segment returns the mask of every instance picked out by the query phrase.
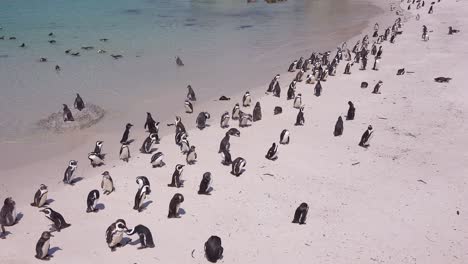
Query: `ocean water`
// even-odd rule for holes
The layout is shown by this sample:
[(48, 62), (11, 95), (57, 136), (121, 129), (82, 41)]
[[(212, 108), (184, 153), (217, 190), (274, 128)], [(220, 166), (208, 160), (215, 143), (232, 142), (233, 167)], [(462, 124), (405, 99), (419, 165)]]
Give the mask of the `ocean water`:
[[(153, 112), (158, 120), (171, 116), (177, 111), (182, 111), (187, 84), (191, 84), (201, 100), (237, 93), (267, 84), (274, 75), (285, 71), (290, 61), (301, 56), (309, 56), (312, 51), (332, 50), (343, 41), (361, 31), (372, 18), (383, 11), (365, 0), (293, 0), (272, 4), (259, 0), (254, 3), (238, 0), (79, 0), (0, 0), (0, 36), (5, 36), (5, 40), (0, 40), (0, 147), (15, 150), (20, 144), (37, 145), (55, 141), (68, 135), (46, 135), (35, 126), (38, 120), (60, 110), (63, 103), (72, 105), (75, 93), (80, 93), (84, 100), (99, 105), (107, 111), (106, 116), (94, 131), (116, 131), (120, 134), (126, 122), (143, 122), (147, 111)], [(180, 56), (185, 63), (185, 67), (176, 67), (175, 56)], [(68, 48), (81, 53), (76, 58), (64, 53)], [(116, 61), (109, 54), (120, 54), (124, 57)], [(81, 50), (81, 46), (95, 46), (94, 50)], [(38, 61), (40, 57), (47, 57), (48, 62), (42, 63)], [(54, 69), (58, 64), (62, 69), (58, 74)], [(107, 50), (105, 54), (96, 53), (98, 49)], [(108, 42), (100, 42), (100, 38), (108, 38)], [(21, 43), (25, 43), (27, 48), (20, 48)], [(81, 138), (91, 133), (84, 131)], [(56, 40), (55, 44), (48, 43), (52, 39)], [(52, 31), (55, 37), (47, 36)], [(13, 35), (17, 40), (8, 40)]]

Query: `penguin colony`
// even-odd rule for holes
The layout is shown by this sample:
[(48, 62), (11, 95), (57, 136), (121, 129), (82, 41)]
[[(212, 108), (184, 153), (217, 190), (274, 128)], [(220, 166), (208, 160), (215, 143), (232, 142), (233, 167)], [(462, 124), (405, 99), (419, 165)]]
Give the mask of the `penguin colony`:
[[(307, 58), (301, 57), (290, 64), (287, 68), (288, 72), (297, 72), (289, 84), (286, 100), (291, 100), (291, 108), (284, 111), (297, 111), (297, 118), (290, 121), (290, 126), (306, 126), (305, 107), (301, 93), (296, 93), (297, 83), (303, 82), (307, 85), (313, 85), (313, 94), (318, 97), (322, 95), (324, 90), (322, 84), (326, 82), (329, 76), (335, 76), (338, 64), (344, 60), (346, 64), (344, 74), (352, 74), (351, 68), (355, 64), (361, 64), (360, 70), (365, 70), (369, 57), (374, 56), (374, 70), (378, 70), (377, 64), (382, 58), (383, 50), (381, 44), (385, 41), (394, 42), (397, 35), (401, 34), (402, 22), (399, 17), (392, 26), (381, 32), (377, 23), (374, 28), (371, 47), (369, 36), (365, 35), (363, 39), (357, 42), (350, 51), (345, 44), (338, 48), (334, 57), (330, 59), (331, 52), (313, 53)], [(251, 109), (253, 99), (251, 93), (247, 90), (242, 99), (242, 110), (240, 103), (236, 103), (231, 111), (222, 111), (219, 125), (223, 129), (228, 129), (220, 142), (219, 153), (222, 158), (220, 163), (231, 168), (228, 170), (233, 176), (240, 177), (247, 169), (247, 161), (236, 153), (234, 159), (231, 154), (230, 141), (232, 137), (236, 138), (233, 143), (240, 140), (241, 132), (230, 124), (231, 120), (239, 121), (239, 128), (250, 126), (262, 120), (262, 111), (260, 101), (255, 102), (255, 106)], [(35, 193), (31, 206), (39, 208), (46, 218), (51, 221), (52, 227), (50, 231), (44, 231), (36, 244), (35, 258), (47, 261), (52, 257), (49, 252), (53, 232), (59, 232), (72, 226), (63, 215), (48, 206), (48, 186), (41, 184)], [(112, 252), (123, 246), (123, 236), (138, 235), (140, 247), (137, 249), (153, 248), (157, 246), (148, 227), (137, 223), (132, 229), (128, 227), (124, 219), (118, 219), (107, 227), (103, 238)], [(148, 157), (152, 168), (156, 169), (165, 166), (164, 153), (156, 150), (154, 146), (160, 143), (159, 130), (159, 123), (154, 120), (152, 115), (148, 111), (143, 128), (149, 133), (138, 151)], [(114, 184), (118, 185), (118, 181), (114, 182), (109, 171), (103, 171), (100, 189), (89, 190), (87, 197), (83, 197), (83, 213), (99, 213), (99, 199), (101, 194), (110, 195), (116, 190)], [(175, 144), (179, 147), (187, 165), (195, 165), (198, 159), (195, 146), (191, 144), (181, 117), (176, 116), (175, 122), (167, 125), (175, 127)], [(7, 197), (4, 202), (0, 212), (1, 238), (5, 239), (10, 233), (5, 229), (18, 223), (18, 216), (15, 203), (12, 197)], [(137, 186), (132, 208), (139, 213), (147, 208), (146, 198), (151, 194), (150, 181), (146, 176), (136, 176)], [(279, 134), (279, 141), (265, 147), (266, 152), (265, 157), (270, 163), (279, 160), (278, 149), (294, 143), (289, 130), (284, 128)], [(224, 250), (221, 244), (221, 238), (213, 235), (204, 244), (205, 258), (212, 263), (222, 259)], [(124, 162), (131, 162), (130, 146), (133, 141), (130, 135), (133, 124), (127, 122), (120, 144), (119, 158)], [(184, 202), (184, 195), (176, 191), (168, 204), (168, 219), (184, 217), (180, 207)], [(105, 166), (105, 154), (103, 150), (104, 141), (97, 141), (92, 152), (87, 155), (92, 168)], [(217, 177), (210, 172), (206, 172), (202, 175), (197, 194), (202, 195), (211, 195), (213, 191), (212, 182)], [(302, 225), (306, 224), (309, 205), (302, 201), (294, 212), (290, 212), (292, 223)], [(168, 188), (175, 188), (179, 189), (184, 187), (183, 171), (186, 164), (176, 164)], [(72, 186), (76, 184), (75, 172), (78, 167), (78, 161), (70, 159), (64, 173), (63, 183)], [(187, 85), (188, 92), (184, 104), (186, 113), (190, 114), (194, 113), (196, 97), (193, 86)], [(280, 74), (276, 74), (268, 86), (266, 93), (281, 98)], [(196, 127), (201, 130), (210, 127), (210, 112), (200, 112), (195, 120)], [(374, 131), (372, 125), (368, 126), (355, 146), (368, 148)], [(335, 124), (333, 134), (336, 138), (344, 133), (344, 124), (343, 117), (339, 116)], [(348, 109), (344, 120), (349, 121), (355, 120), (356, 110), (353, 102), (348, 101)], [(67, 105), (63, 103), (63, 117), (65, 122), (73, 122), (74, 118)], [(78, 93), (73, 106), (80, 111), (87, 106), (82, 98)], [(380, 81), (375, 84), (372, 94), (380, 94), (384, 82)], [(283, 112), (280, 106), (265, 112), (277, 116)], [(412, 1), (418, 9), (425, 5), (423, 1)], [(176, 57), (176, 65), (181, 67), (185, 65), (180, 58)], [(79, 52), (69, 50), (65, 53), (79, 57)], [(112, 54), (113, 59), (121, 59), (121, 55)], [(82, 50), (93, 50), (92, 46), (82, 47)], [(450, 27), (449, 35), (458, 32)], [(55, 234), (55, 240), (60, 241), (59, 235)], [(40, 62), (47, 62), (47, 58), (41, 58)], [(55, 68), (58, 73), (61, 69), (58, 65)], [(50, 32), (49, 37), (53, 38), (54, 34)], [(99, 40), (106, 43), (106, 38)], [(432, 4), (429, 13), (433, 12)], [(26, 48), (24, 43), (19, 47)], [(243, 111), (251, 110), (252, 114)], [(98, 53), (106, 53), (103, 49)], [(427, 34), (426, 28), (422, 34)], [(56, 40), (50, 40), (51, 45)]]

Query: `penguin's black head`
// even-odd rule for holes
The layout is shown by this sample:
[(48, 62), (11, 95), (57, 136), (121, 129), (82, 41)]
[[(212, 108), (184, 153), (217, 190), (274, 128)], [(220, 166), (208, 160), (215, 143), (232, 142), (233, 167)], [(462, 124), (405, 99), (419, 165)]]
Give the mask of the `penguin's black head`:
[(41, 184), (39, 189), (42, 190), (47, 190), (48, 187), (44, 184)]
[(39, 211), (42, 212), (46, 214), (46, 215), (50, 215), (52, 211), (53, 210), (48, 207), (47, 207), (42, 210)]
[(65, 104), (63, 104), (63, 108), (64, 110), (69, 108), (68, 107), (66, 104)]
[(373, 128), (370, 124), (368, 127), (368, 130), (372, 130)]
[(75, 95), (78, 97), (80, 97), (80, 94), (78, 93)]
[(46, 231), (42, 233), (41, 238), (48, 240), (49, 239), (52, 237), (55, 237), (48, 231)]
[(192, 145), (191, 148), (191, 150), (195, 150), (195, 146)]
[(238, 137), (240, 137), (240, 132), (239, 130), (235, 128), (233, 128), (229, 129), (226, 133), (226, 134)]
[(107, 171), (105, 171), (101, 174), (104, 176), (109, 176), (109, 172)]
[(184, 196), (182, 194), (178, 193), (177, 192), (174, 196), (174, 200), (175, 199), (180, 203), (182, 203), (184, 200)]
[(129, 123), (127, 123), (126, 127), (129, 128), (133, 126), (133, 124)]
[(72, 160), (69, 162), (69, 166), (77, 166), (77, 162), (78, 163), (76, 160)]
[(203, 179), (210, 180), (211, 178), (211, 173), (209, 172), (205, 172), (203, 175)]
[(208, 112), (204, 112), (205, 117), (206, 119), (210, 119), (210, 114)]
[(120, 230), (127, 230), (126, 223), (123, 219), (120, 219), (116, 221), (116, 228)]
[(300, 207), (302, 210), (308, 209), (308, 204), (306, 203), (302, 203), (301, 202)]
[(182, 170), (184, 166), (185, 165), (179, 164), (177, 165), (176, 166), (176, 170)]
[(9, 197), (5, 199), (4, 202), (4, 206), (10, 207), (15, 206), (15, 202), (13, 201), (12, 197)]
[(97, 141), (96, 144), (97, 145), (99, 146), (103, 144), (103, 141)]

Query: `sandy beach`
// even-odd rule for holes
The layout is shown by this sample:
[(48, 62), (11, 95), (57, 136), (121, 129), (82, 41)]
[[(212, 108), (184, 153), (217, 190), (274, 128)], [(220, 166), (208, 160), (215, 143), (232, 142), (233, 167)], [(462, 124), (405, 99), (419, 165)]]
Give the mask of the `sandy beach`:
[[(281, 99), (265, 94), (270, 79), (261, 87), (246, 87), (252, 95), (253, 105), (241, 111), (251, 113), (256, 102), (261, 101), (263, 118), (249, 127), (239, 128), (238, 122), (231, 120), (230, 125), (241, 130), (241, 137), (231, 137), (231, 158), (242, 157), (247, 161), (246, 171), (238, 178), (230, 174), (231, 166), (222, 166), (218, 148), (226, 130), (219, 127), (220, 115), (242, 101), (243, 92), (226, 101), (217, 101), (218, 95), (202, 104), (194, 103), (194, 114), (183, 113), (182, 103), (178, 113), (188, 130), (190, 144), (197, 147), (198, 161), (195, 165), (186, 165), (185, 157), (174, 143), (174, 127), (167, 127), (165, 121), (160, 124), (162, 140), (156, 147), (164, 153), (166, 166), (152, 169), (149, 154), (142, 154), (138, 151), (146, 134), (143, 130), (144, 115), (133, 123), (131, 138), (136, 140), (130, 146), (132, 156), (128, 164), (118, 159), (120, 135), (95, 135), (95, 128), (89, 128), (83, 136), (92, 141), (103, 140), (106, 165), (92, 169), (86, 156), (94, 146), (77, 148), (58, 157), (12, 170), (1, 170), (0, 199), (12, 196), (22, 217), (17, 225), (7, 227), (8, 237), (0, 240), (0, 263), (39, 263), (34, 257), (36, 243), (42, 232), (48, 230), (51, 223), (38, 208), (29, 206), (41, 182), (49, 187), (50, 207), (62, 214), (71, 227), (55, 233), (51, 243), (52, 263), (206, 263), (203, 245), (210, 236), (217, 235), (223, 240), (224, 256), (218, 263), (468, 263), (467, 199), (466, 158), (468, 105), (465, 100), (467, 93), (463, 86), (464, 74), (467, 68), (464, 25), (468, 23), (466, 2), (446, 0), (434, 4), (434, 14), (428, 14), (430, 3), (418, 10), (414, 4), (404, 16), (397, 16), (390, 6), (398, 7), (399, 2), (379, 0), (377, 4), (386, 11), (361, 33), (347, 41), (349, 49), (366, 34), (372, 35), (374, 22), (379, 22), (381, 32), (399, 17), (403, 20), (402, 34), (397, 36), (393, 44), (387, 41), (383, 43), (383, 53), (378, 72), (372, 70), (373, 57), (366, 71), (360, 71), (356, 63), (351, 69), (352, 75), (343, 75), (346, 61), (340, 62), (336, 75), (322, 83), (323, 91), (319, 98), (313, 94), (314, 85), (298, 82), (296, 93), (301, 93), (305, 107), (305, 126), (294, 126), (298, 110), (293, 108), (293, 100), (286, 100), (286, 90), (296, 73), (281, 72)], [(142, 224), (151, 229), (156, 247), (137, 251), (138, 236), (132, 236), (132, 242), (112, 253), (106, 243), (105, 234), (107, 227), (119, 218), (124, 219), (129, 228)], [(103, 171), (109, 171), (117, 190), (109, 195), (101, 195), (99, 213), (86, 213), (86, 198), (91, 189), (99, 190)], [(152, 192), (149, 196), (146, 209), (140, 213), (132, 209), (137, 186), (135, 179), (141, 175), (147, 176), (151, 183)], [(346, 115), (349, 100), (357, 107), (355, 120), (344, 122), (344, 134), (334, 138), (333, 131), (337, 117)], [(70, 159), (79, 160), (76, 176), (84, 178), (73, 186), (65, 186), (61, 181), (67, 164)], [(265, 155), (273, 142), (278, 143), (282, 129), (291, 131), (290, 145), (279, 145), (277, 161), (266, 160)], [(167, 219), (169, 202), (175, 193), (182, 193), (186, 199), (181, 205), (181, 219)], [(211, 172), (214, 190), (210, 196), (196, 194), (204, 172)], [(295, 209), (303, 202), (308, 203), (309, 209), (306, 225), (291, 224)], [(175, 165), (184, 163), (183, 188), (168, 188)], [(359, 147), (357, 143), (369, 124), (375, 131), (369, 149)], [(209, 126), (203, 130), (195, 129), (195, 119), (200, 111), (210, 112)], [(421, 40), (422, 25), (428, 26), (430, 41)], [(384, 81), (380, 94), (370, 93), (379, 80)], [(434, 83), (435, 77), (451, 77), (450, 83)], [(448, 26), (460, 29), (460, 33), (448, 35)], [(283, 114), (273, 115), (275, 105), (283, 108)], [(406, 75), (396, 76), (399, 68), (406, 68)], [(359, 88), (362, 81), (370, 83), (367, 89)], [(70, 146), (77, 139), (70, 133)], [(408, 4), (404, 1), (400, 6), (406, 11)]]

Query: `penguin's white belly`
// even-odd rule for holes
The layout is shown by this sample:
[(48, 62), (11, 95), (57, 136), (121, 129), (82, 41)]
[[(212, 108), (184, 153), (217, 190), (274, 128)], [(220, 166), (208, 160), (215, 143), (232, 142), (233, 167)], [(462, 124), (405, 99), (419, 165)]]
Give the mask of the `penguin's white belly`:
[(227, 118), (223, 120), (222, 125), (223, 126), (227, 126), (227, 125), (229, 121), (229, 119)]
[(296, 99), (294, 102), (294, 107), (296, 108), (300, 108), (301, 106), (301, 100), (300, 99)]
[(98, 202), (98, 199), (95, 199), (93, 203), (93, 209), (95, 209)]
[(6, 224), (7, 226), (12, 225), (15, 223), (17, 217), (16, 208), (11, 212), (11, 216), (9, 218), (7, 215), (6, 220)]
[(161, 157), (157, 158), (153, 163), (153, 165), (160, 165), (162, 163), (163, 157), (162, 155)]
[(188, 152), (189, 151), (189, 147), (186, 143), (182, 143), (181, 147), (181, 151), (184, 153)]
[(239, 118), (239, 112), (237, 111), (235, 111), (232, 116), (232, 118)]
[(122, 241), (123, 237), (123, 232), (116, 232), (112, 237), (111, 243), (108, 245), (111, 247), (113, 247)]
[(188, 160), (190, 161), (194, 161), (195, 159), (195, 153), (193, 152), (188, 155)]
[(179, 212), (180, 204), (179, 202), (176, 206), (175, 210), (175, 214), (177, 214)]
[(48, 252), (50, 248), (50, 239), (48, 240), (43, 244), (41, 254), (42, 252), (41, 258), (43, 258), (47, 256), (48, 254)]
[(38, 207), (41, 207), (46, 203), (47, 199), (47, 193), (43, 194), (39, 201)]
[(140, 198), (139, 205), (140, 208), (144, 202), (146, 198), (146, 193), (143, 193)]
[(130, 156), (128, 150), (123, 150), (120, 156), (120, 159), (128, 159)]

